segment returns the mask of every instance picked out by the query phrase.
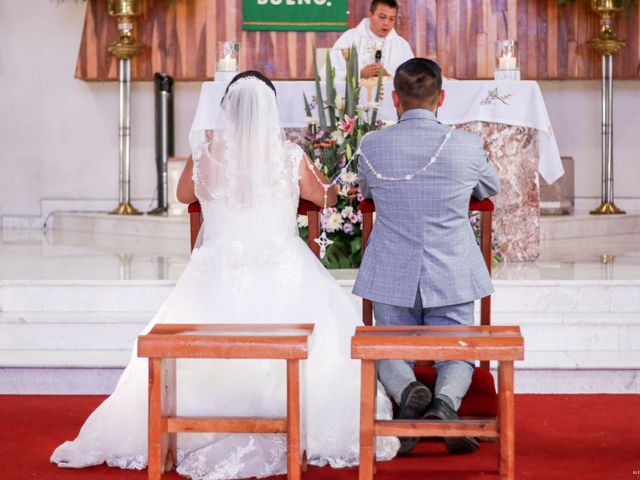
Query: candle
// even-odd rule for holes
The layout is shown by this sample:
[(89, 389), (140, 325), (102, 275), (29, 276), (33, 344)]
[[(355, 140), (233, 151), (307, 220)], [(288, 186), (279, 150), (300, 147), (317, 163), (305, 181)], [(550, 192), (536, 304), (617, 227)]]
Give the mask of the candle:
[(506, 56), (503, 56), (499, 57), (499, 69), (502, 70), (515, 70), (516, 68), (517, 61), (516, 57), (513, 57), (509, 51)]
[(237, 61), (235, 58), (231, 58), (231, 54), (229, 53), (219, 60), (218, 70), (225, 72), (232, 72), (237, 70)]

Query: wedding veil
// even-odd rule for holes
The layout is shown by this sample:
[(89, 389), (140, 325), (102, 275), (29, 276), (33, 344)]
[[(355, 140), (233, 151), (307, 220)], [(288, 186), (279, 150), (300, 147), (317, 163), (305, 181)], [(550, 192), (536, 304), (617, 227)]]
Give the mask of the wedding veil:
[(265, 82), (253, 76), (247, 76), (231, 83), (222, 101), (216, 121), (212, 121), (217, 109), (215, 104), (201, 100), (189, 136), (194, 163), (194, 175), (195, 193), (201, 202), (209, 200), (222, 200), (230, 206), (244, 208), (260, 202), (267, 202), (292, 192), (291, 177), (286, 164), (285, 139), (279, 116), (275, 93)]

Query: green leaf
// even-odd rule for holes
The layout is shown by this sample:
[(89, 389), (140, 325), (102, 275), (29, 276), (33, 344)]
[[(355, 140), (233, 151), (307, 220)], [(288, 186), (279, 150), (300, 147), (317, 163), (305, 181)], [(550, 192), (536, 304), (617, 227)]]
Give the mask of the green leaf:
[(330, 55), (329, 49), (326, 53), (326, 87), (328, 107), (329, 120), (332, 131), (336, 129), (336, 115), (335, 111), (336, 95), (336, 91), (334, 83), (335, 71), (332, 66)]
[(306, 96), (306, 93), (303, 92), (304, 103), (306, 115), (307, 117), (311, 117), (312, 115), (310, 105)]
[(362, 238), (361, 236), (357, 236), (352, 239), (350, 243), (351, 251), (352, 254), (356, 253), (360, 251), (362, 247)]
[(318, 106), (318, 112), (319, 124), (321, 129), (326, 131), (327, 127), (325, 112), (325, 105), (322, 93), (320, 82), (320, 78), (316, 62), (317, 58), (317, 52), (315, 46), (312, 50), (313, 56), (313, 60), (314, 76), (316, 91), (316, 98)]

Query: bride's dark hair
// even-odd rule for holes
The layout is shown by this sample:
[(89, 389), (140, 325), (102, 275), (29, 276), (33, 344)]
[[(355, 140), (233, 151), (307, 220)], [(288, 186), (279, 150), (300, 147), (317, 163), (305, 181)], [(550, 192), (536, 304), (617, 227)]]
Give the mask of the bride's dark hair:
[(244, 78), (251, 77), (255, 78), (261, 81), (267, 85), (274, 93), (277, 96), (276, 90), (272, 82), (264, 75), (260, 72), (255, 70), (248, 70), (243, 72), (238, 73), (231, 81), (226, 88), (223, 98), (225, 97), (230, 87), (235, 83), (240, 80)]

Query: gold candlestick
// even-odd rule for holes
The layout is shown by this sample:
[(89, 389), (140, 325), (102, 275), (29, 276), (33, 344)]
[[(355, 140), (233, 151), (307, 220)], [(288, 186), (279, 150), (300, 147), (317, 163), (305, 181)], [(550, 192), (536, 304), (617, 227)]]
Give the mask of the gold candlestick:
[(118, 71), (120, 96), (119, 101), (120, 110), (119, 123), (119, 156), (120, 160), (119, 177), (119, 206), (109, 213), (123, 215), (135, 215), (142, 214), (131, 204), (130, 197), (130, 132), (131, 58), (139, 53), (145, 47), (140, 43), (136, 42), (133, 36), (133, 23), (136, 16), (140, 15), (142, 0), (108, 0), (108, 14), (117, 18), (119, 37), (108, 46), (108, 51), (118, 58)]
[(590, 212), (592, 214), (621, 214), (626, 213), (615, 205), (613, 189), (613, 115), (612, 111), (613, 99), (613, 68), (612, 61), (613, 55), (625, 45), (625, 41), (617, 38), (614, 31), (613, 21), (617, 13), (623, 9), (623, 0), (591, 0), (591, 9), (600, 16), (600, 29), (597, 36), (589, 41), (590, 45), (601, 54), (601, 67), (602, 71), (601, 90), (601, 121), (602, 129), (601, 152), (602, 184), (600, 206)]

